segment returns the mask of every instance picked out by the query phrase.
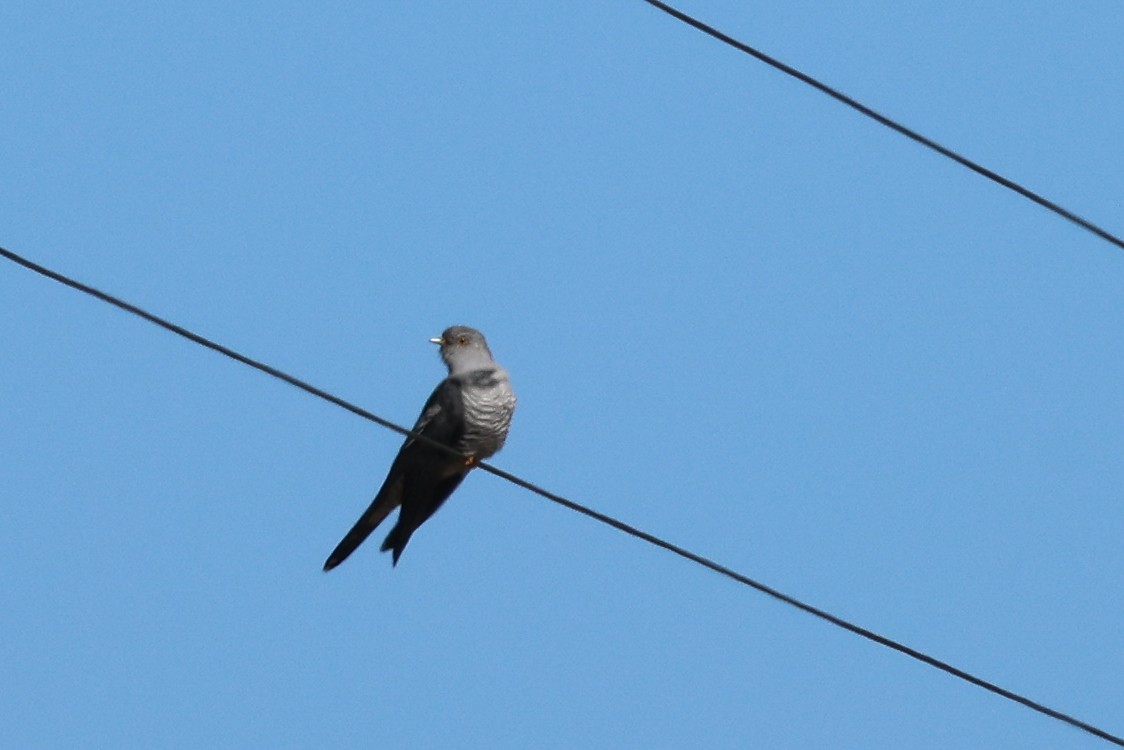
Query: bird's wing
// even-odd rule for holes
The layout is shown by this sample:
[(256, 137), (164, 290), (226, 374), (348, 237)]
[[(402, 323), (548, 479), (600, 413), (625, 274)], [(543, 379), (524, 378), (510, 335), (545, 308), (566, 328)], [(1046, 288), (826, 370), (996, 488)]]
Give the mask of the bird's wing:
[[(450, 377), (442, 381), (435, 389), (427, 400), (412, 430), (432, 440), (447, 445), (455, 445), (464, 433), (464, 406), (461, 380)], [(425, 446), (434, 451), (439, 450), (411, 436), (406, 439), (399, 453), (399, 460), (412, 448)]]
[[(433, 471), (436, 463), (459, 464), (460, 460), (444, 451), (411, 436), (406, 439), (399, 451), (382, 486), (370, 505), (329, 556), (324, 565), (325, 571), (335, 568), (354, 551), (390, 513), (402, 503), (411, 483), (417, 481), (417, 473)], [(445, 445), (454, 445), (464, 433), (463, 415), (464, 409), (459, 379), (447, 378), (437, 386), (427, 401), (412, 431)]]
[(425, 481), (404, 502), (397, 522), (382, 544), (381, 551), (393, 550), (392, 562), (395, 566), (414, 531), (438, 510), (467, 475), (469, 469), (461, 467), (456, 471), (448, 475)]

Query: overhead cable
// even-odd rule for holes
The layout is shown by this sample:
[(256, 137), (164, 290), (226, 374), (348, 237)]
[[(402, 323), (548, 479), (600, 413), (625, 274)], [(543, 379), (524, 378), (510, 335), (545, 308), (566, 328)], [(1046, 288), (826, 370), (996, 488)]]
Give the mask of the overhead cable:
[(684, 23), (808, 85), (898, 133), (1012, 191), (1118, 247), (1124, 250), (1124, 240), (1055, 202), (929, 138), (809, 75), (659, 0), (642, 0), (645, 2)]
[[(1124, 748), (1124, 739), (1083, 721), (983, 679), (943, 661), (799, 600), (716, 562), (621, 521), (542, 488), (515, 475), (482, 462), (477, 467), (558, 504), (700, 565), (838, 627), (900, 653), (995, 694), (1120, 746)], [(114, 296), (33, 262), (1, 247), (0, 256), (48, 278), (137, 316), (164, 329), (287, 383), (379, 425), (455, 454), (454, 449), (405, 428), (271, 366), (237, 352)]]

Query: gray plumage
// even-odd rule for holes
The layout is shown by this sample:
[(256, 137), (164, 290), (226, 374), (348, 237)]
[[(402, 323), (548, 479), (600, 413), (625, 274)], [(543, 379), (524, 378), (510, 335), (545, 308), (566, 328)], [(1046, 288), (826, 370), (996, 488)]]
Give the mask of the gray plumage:
[(431, 341), (440, 345), (440, 354), (449, 371), (448, 377), (439, 384), (428, 399), (413, 429), (417, 433), (454, 449), (460, 455), (454, 455), (424, 441), (408, 437), (400, 449), (382, 486), (369, 507), (326, 560), (324, 570), (331, 570), (345, 560), (395, 508), (401, 507), (397, 522), (382, 544), (382, 551), (392, 550), (392, 560), (395, 565), (414, 531), (440, 507), (462, 481), (474, 465), (498, 452), (505, 442), (516, 401), (507, 372), (495, 362), (482, 333), (467, 326), (453, 326)]

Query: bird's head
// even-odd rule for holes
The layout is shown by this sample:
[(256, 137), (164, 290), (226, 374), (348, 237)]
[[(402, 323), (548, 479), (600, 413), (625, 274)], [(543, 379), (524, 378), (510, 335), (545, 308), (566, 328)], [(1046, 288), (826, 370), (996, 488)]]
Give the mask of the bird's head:
[(469, 371), (495, 365), (484, 335), (477, 330), (466, 326), (453, 326), (448, 328), (437, 338), (429, 339), (440, 346), (440, 354), (449, 369), (450, 373)]

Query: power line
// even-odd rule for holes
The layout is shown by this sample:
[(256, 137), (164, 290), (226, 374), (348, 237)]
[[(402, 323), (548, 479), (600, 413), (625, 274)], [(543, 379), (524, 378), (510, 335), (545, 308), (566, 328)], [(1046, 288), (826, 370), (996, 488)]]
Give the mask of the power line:
[(853, 98), (799, 70), (659, 0), (642, 0), (645, 2), (684, 23), (810, 86), (879, 123), (996, 183), (1022, 196), (1118, 247), (1124, 250), (1124, 240), (1073, 212), (1012, 180), (1005, 177), (950, 149), (861, 103)]
[[(999, 686), (943, 661), (799, 600), (718, 563), (635, 527), (544, 489), (528, 481), (481, 461), (477, 467), (551, 501), (700, 565), (836, 626), (905, 655), (976, 686), (1124, 748), (1124, 739), (1031, 699)], [(419, 439), (450, 453), (457, 453), (453, 449), (407, 429), (273, 367), (244, 355), (102, 291), (47, 268), (0, 247), (0, 256), (39, 274), (137, 316), (182, 337), (276, 378), (400, 434)]]

